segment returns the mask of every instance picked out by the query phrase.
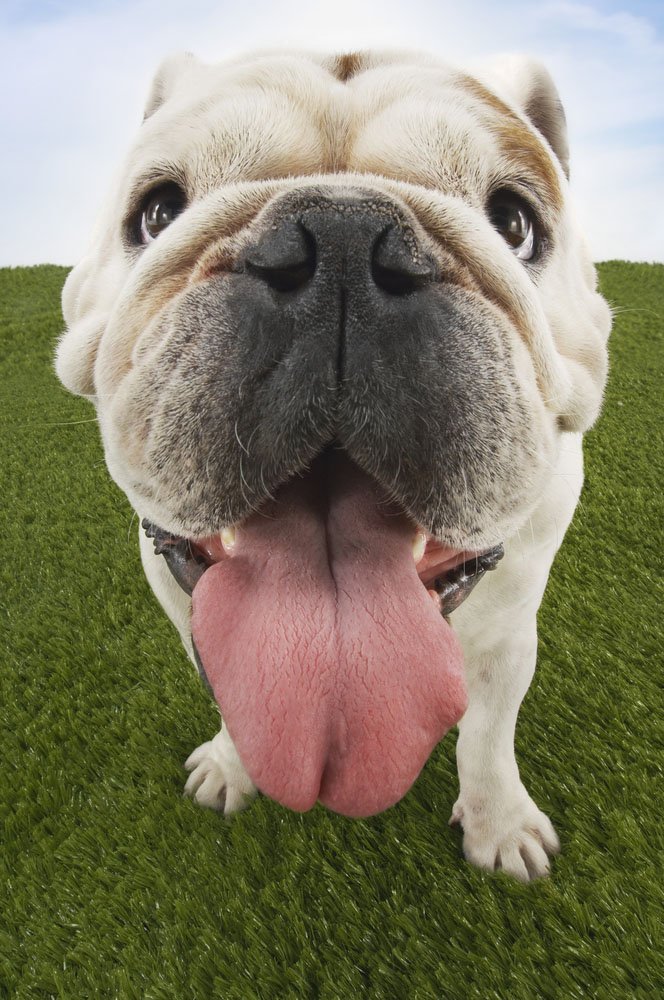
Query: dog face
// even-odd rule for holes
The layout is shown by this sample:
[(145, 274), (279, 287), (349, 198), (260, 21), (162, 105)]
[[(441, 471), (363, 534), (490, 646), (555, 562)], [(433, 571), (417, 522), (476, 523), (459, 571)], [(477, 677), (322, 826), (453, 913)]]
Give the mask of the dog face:
[[(182, 582), (193, 590), (205, 568), (229, 555), (237, 526), (256, 524), (262, 552), (274, 550), (274, 531), (317, 552), (306, 511), (325, 507), (333, 521), (352, 495), (337, 548), (368, 554), (374, 525), (367, 492), (383, 505), (395, 546), (414, 532), (431, 556), (427, 573), (416, 559), (420, 581), (429, 590), (441, 567), (496, 548), (521, 528), (543, 498), (563, 432), (585, 430), (598, 413), (604, 379), (608, 312), (568, 208), (564, 118), (553, 86), (542, 70), (522, 61), (493, 65), (480, 79), (412, 55), (308, 56), (276, 53), (208, 68), (187, 56), (166, 62), (155, 81), (141, 129), (90, 254), (69, 277), (62, 302), (69, 329), (58, 347), (57, 372), (66, 386), (95, 400), (110, 473), (139, 512), (172, 542), (190, 542)], [(281, 573), (262, 568), (270, 584), (310, 572), (305, 556), (294, 569), (287, 552)], [(413, 620), (386, 606), (377, 619), (413, 631)], [(397, 570), (379, 560), (382, 591)], [(462, 711), (460, 695), (445, 721), (448, 726)], [(355, 597), (368, 607), (373, 599), (360, 585)], [(270, 629), (264, 622), (254, 626), (268, 645)], [(246, 584), (236, 579), (226, 590), (241, 593)], [(305, 602), (305, 612), (327, 617)]]
[[(139, 511), (179, 535), (206, 535), (241, 520), (335, 440), (418, 522), (450, 546), (482, 547), (510, 536), (536, 504), (552, 462), (559, 428), (584, 429), (597, 413), (604, 372), (605, 308), (579, 258), (566, 208), (564, 172), (546, 142), (526, 118), (476, 80), (429, 63), (347, 57), (321, 65), (311, 59), (274, 56), (212, 69), (186, 59), (161, 71), (96, 253), (72, 273), (63, 303), (71, 331), (61, 344), (57, 371), (70, 389), (96, 396), (110, 471)], [(560, 272), (576, 277), (561, 303), (558, 297)]]

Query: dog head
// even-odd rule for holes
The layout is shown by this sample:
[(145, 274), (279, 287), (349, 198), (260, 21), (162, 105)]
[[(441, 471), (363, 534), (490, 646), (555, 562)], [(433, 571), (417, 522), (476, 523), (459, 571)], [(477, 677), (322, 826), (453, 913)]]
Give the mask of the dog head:
[[(605, 376), (609, 313), (568, 206), (565, 119), (553, 84), (540, 66), (516, 58), (495, 62), (477, 77), (410, 54), (361, 54), (327, 58), (290, 54), (263, 54), (211, 68), (186, 55), (165, 62), (153, 85), (142, 126), (87, 258), (70, 274), (62, 299), (68, 330), (58, 347), (57, 370), (66, 387), (95, 401), (110, 472), (134, 506), (173, 547), (186, 540), (195, 637), (224, 713), (231, 719), (263, 712), (267, 729), (288, 714), (280, 687), (281, 709), (256, 707), (275, 696), (262, 675), (254, 681), (252, 709), (232, 707), (240, 651), (222, 668), (219, 636), (252, 621), (241, 648), (276, 648), (274, 669), (333, 659), (336, 690), (340, 666), (370, 645), (381, 648), (379, 662), (441, 657), (456, 663), (450, 635), (434, 638), (422, 595), (456, 583), (469, 554), (482, 558), (523, 526), (543, 495), (563, 432), (585, 430), (598, 414)], [(300, 808), (328, 788), (327, 801), (346, 812), (368, 812), (403, 794), (404, 777), (353, 805), (349, 774), (332, 766), (292, 794), (282, 772), (277, 797)], [(353, 746), (348, 705), (331, 721), (320, 700), (288, 750), (295, 757), (322, 727), (327, 745)], [(463, 709), (462, 683), (451, 667), (446, 706), (431, 718), (420, 704), (426, 738), (412, 759), (409, 775)], [(415, 537), (418, 595), (409, 591), (402, 557)], [(352, 594), (343, 624), (345, 651), (329, 653), (339, 634), (339, 593)], [(388, 703), (395, 673), (366, 666)], [(334, 605), (319, 602), (324, 580), (333, 579)], [(269, 764), (254, 765), (267, 791), (273, 788)], [(425, 645), (407, 655), (399, 631)], [(359, 604), (375, 625), (359, 625), (354, 617)], [(250, 585), (235, 551), (254, 565)], [(386, 595), (400, 580), (401, 603)], [(302, 619), (315, 623), (302, 641)], [(281, 620), (289, 637), (276, 641)], [(374, 783), (375, 759), (365, 784)]]

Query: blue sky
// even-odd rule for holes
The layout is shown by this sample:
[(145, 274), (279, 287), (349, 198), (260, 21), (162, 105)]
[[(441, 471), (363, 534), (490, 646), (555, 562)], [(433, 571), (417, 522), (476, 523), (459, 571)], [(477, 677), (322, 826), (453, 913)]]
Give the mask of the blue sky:
[(139, 123), (151, 76), (165, 54), (187, 48), (209, 62), (250, 49), (287, 44), (327, 50), (377, 46), (420, 48), (457, 63), (500, 52), (524, 51), (543, 60), (555, 77), (568, 115), (572, 161), (572, 193), (595, 259), (664, 260), (664, 2), (597, 0), (556, 2), (468, 0), (373, 0), (364, 4), (358, 0), (252, 0), (241, 5), (224, 0), (3, 0), (0, 10), (0, 126), (3, 142), (0, 176), (4, 198), (3, 225), (0, 229), (0, 265), (48, 262), (72, 264), (84, 253), (100, 203)]

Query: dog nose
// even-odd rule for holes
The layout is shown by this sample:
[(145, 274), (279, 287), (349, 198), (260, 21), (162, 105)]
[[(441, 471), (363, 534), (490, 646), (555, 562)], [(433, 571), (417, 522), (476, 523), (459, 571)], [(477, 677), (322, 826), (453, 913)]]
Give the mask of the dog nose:
[(420, 253), (412, 231), (393, 215), (373, 208), (361, 199), (319, 204), (275, 222), (261, 242), (250, 248), (245, 257), (245, 265), (248, 272), (278, 293), (291, 293), (302, 289), (317, 279), (331, 279), (342, 286), (352, 284), (378, 289), (390, 296), (404, 296), (432, 282), (434, 275), (433, 262)]
[(291, 292), (306, 285), (314, 275), (317, 261), (317, 249), (314, 237), (301, 223), (290, 220), (284, 220), (270, 231), (266, 239), (247, 254), (246, 265), (248, 271), (265, 282), (269, 287), (280, 292)]

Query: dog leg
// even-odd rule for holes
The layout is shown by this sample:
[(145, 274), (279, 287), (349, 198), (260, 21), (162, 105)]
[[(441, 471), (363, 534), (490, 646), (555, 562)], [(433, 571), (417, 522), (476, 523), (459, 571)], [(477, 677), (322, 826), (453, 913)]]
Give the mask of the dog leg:
[(521, 782), (514, 752), (514, 734), (517, 714), (534, 672), (536, 656), (536, 632), (534, 626), (531, 635), (497, 655), (484, 655), (466, 664), (470, 706), (459, 724), (457, 759), (460, 783), (460, 795), (454, 806), (450, 823), (461, 823), (464, 832), (463, 847), (465, 858), (479, 867), (488, 870), (503, 870), (524, 882), (549, 873), (549, 856), (560, 851), (558, 837), (549, 819), (536, 805)]
[(524, 881), (549, 873), (549, 857), (560, 851), (558, 838), (548, 817), (537, 807), (522, 784), (514, 752), (514, 733), (519, 707), (534, 674), (537, 651), (537, 611), (546, 586), (549, 569), (576, 507), (583, 482), (583, 461), (580, 435), (566, 435), (561, 447), (559, 460), (542, 504), (530, 519), (531, 532), (525, 529), (507, 545), (505, 559), (456, 612), (453, 620), (464, 648), (469, 704), (460, 724), (457, 751), (460, 792), (449, 823), (461, 823), (464, 833), (463, 848), (466, 859), (485, 870), (501, 869)]
[(222, 722), (221, 730), (212, 740), (202, 744), (189, 756), (184, 766), (190, 773), (185, 786), (185, 794), (191, 796), (198, 804), (217, 810), (227, 815), (245, 808), (257, 792), (243, 765), (227, 730)]

